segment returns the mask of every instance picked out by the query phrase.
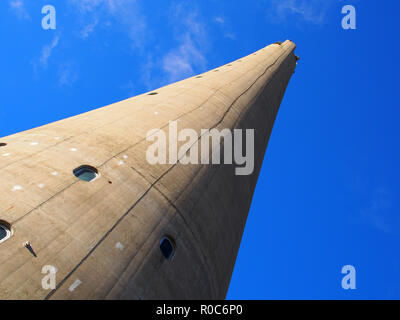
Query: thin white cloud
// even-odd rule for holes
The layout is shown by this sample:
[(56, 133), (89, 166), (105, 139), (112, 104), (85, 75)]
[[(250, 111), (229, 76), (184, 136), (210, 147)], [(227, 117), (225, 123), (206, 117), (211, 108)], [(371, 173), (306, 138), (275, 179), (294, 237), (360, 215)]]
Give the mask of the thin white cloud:
[(98, 19), (96, 19), (91, 23), (90, 23), (83, 27), (82, 31), (81, 32), (81, 37), (84, 39), (88, 38), (90, 34), (94, 31), (95, 28), (98, 24)]
[(218, 16), (214, 18), (214, 21), (219, 24), (223, 25), (225, 22), (225, 18), (221, 16)]
[(39, 59), (39, 63), (44, 67), (46, 67), (48, 63), (48, 61), (51, 55), (54, 48), (57, 47), (57, 46), (59, 42), (59, 37), (58, 35), (54, 37), (51, 43), (44, 46), (43, 46), (41, 55)]
[(326, 19), (326, 15), (328, 10), (334, 2), (336, 0), (273, 0), (272, 3), (273, 9), (271, 19), (280, 21), (291, 19), (297, 19), (315, 24), (321, 24), (325, 23)]
[(178, 48), (172, 50), (165, 55), (162, 61), (163, 63), (163, 68), (164, 72), (168, 75), (168, 81), (171, 82), (177, 81), (190, 76), (194, 75), (195, 68), (201, 69), (205, 69), (206, 64), (206, 60), (200, 48), (198, 48), (194, 42), (190, 33), (187, 33)]
[(221, 15), (214, 17), (213, 21), (217, 24), (218, 24), (221, 29), (223, 36), (231, 40), (235, 40), (236, 38), (236, 36), (231, 30), (230, 24), (228, 19), (225, 17)]
[(143, 14), (138, 1), (134, 0), (68, 0), (70, 5), (78, 12), (81, 20), (80, 36), (85, 39), (98, 29), (105, 28), (111, 24), (119, 27), (130, 39), (129, 45), (141, 56), (147, 57), (147, 61), (142, 69), (141, 79), (150, 90), (157, 86), (176, 81), (205, 70), (207, 64), (205, 53), (209, 44), (209, 39), (206, 29), (206, 25), (201, 18), (197, 8), (182, 2), (174, 2), (166, 13), (171, 22), (172, 30), (171, 43), (177, 43), (167, 51), (157, 55), (157, 45), (151, 42), (154, 36), (151, 31), (151, 25), (147, 24), (145, 15)]
[(161, 81), (157, 80), (155, 80), (153, 74), (152, 75), (153, 70), (155, 67), (155, 61), (151, 53), (150, 52), (147, 56), (146, 63), (144, 63), (141, 67), (141, 80), (147, 89), (150, 90), (154, 89), (158, 84), (161, 84)]
[(63, 87), (70, 86), (75, 83), (78, 79), (78, 73), (76, 65), (72, 62), (65, 62), (60, 65), (58, 71), (58, 81), (60, 86)]
[(228, 32), (224, 34), (224, 38), (225, 37), (229, 39), (234, 40), (236, 39), (236, 35), (234, 33)]
[[(96, 27), (100, 25), (102, 21), (106, 21), (101, 25), (105, 26), (114, 23), (120, 25), (129, 38), (130, 38), (132, 47), (137, 49), (141, 49), (145, 43), (144, 39), (146, 38), (147, 25), (145, 17), (141, 12), (140, 4), (135, 0), (69, 0), (69, 2), (73, 7), (77, 8), (86, 24), (82, 27), (81, 34), (82, 38), (86, 38), (94, 31)], [(86, 21), (92, 21), (89, 23)]]
[(25, 7), (25, 5), (24, 0), (10, 0), (9, 3), (11, 10), (16, 14), (19, 19), (30, 19), (30, 16)]
[(146, 86), (149, 91), (160, 86), (173, 82), (178, 81), (198, 73), (205, 71), (207, 63), (204, 53), (208, 51), (209, 43), (209, 36), (206, 30), (206, 26), (197, 7), (189, 6), (182, 2), (176, 2), (171, 5), (168, 17), (172, 26), (170, 40), (171, 43), (177, 43), (167, 51), (158, 56), (155, 49), (153, 48), (146, 53), (146, 62), (141, 69), (141, 80)]
[(176, 5), (178, 6), (173, 6), (172, 11), (173, 13), (172, 18), (175, 24), (179, 24), (178, 32), (185, 30), (183, 33), (178, 36), (179, 42), (178, 46), (165, 54), (162, 60), (162, 68), (168, 78), (168, 82), (174, 82), (193, 75), (197, 71), (204, 71), (207, 65), (207, 61), (204, 55), (204, 50), (206, 50), (209, 37), (206, 31), (205, 26), (200, 17), (198, 10), (191, 8), (189, 9), (181, 4)]

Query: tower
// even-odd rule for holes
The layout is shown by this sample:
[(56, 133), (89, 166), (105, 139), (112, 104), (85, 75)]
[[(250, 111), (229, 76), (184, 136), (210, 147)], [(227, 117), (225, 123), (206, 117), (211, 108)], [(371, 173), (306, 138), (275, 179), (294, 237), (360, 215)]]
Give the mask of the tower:
[[(120, 102), (70, 118), (0, 139), (0, 299), (223, 299), (226, 295), (256, 183), (275, 118), (286, 88), (296, 66), (295, 45), (290, 40), (268, 46), (248, 56), (202, 74)], [(197, 132), (200, 140), (203, 129), (254, 130), (254, 169), (251, 174), (238, 175), (236, 164), (209, 164), (181, 163), (179, 158), (200, 144), (187, 145), (186, 153), (172, 152), (178, 159), (164, 163), (150, 163), (147, 156), (151, 144), (149, 132), (168, 132), (172, 122), (179, 129), (189, 128)], [(171, 155), (171, 136), (167, 133), (167, 146), (158, 150), (158, 155)], [(208, 150), (212, 153), (217, 146), (224, 154), (227, 140), (221, 139), (218, 145), (211, 144)], [(50, 274), (55, 276), (56, 288), (51, 288)], [(180, 149), (185, 144), (176, 136)]]

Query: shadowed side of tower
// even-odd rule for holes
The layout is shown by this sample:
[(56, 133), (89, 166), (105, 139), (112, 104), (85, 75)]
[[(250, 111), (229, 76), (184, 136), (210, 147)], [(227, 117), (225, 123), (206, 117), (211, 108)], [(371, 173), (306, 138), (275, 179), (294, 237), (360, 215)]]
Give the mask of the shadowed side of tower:
[[(0, 161), (0, 218), (13, 234), (0, 245), (0, 299), (223, 299), (226, 295), (254, 191), (272, 127), (287, 85), (296, 67), (295, 45), (289, 41), (268, 46), (244, 58), (205, 73), (130, 99), (74, 117), (3, 138)], [(237, 164), (150, 164), (146, 155), (151, 144), (146, 137), (149, 131), (156, 129), (167, 132), (171, 121), (177, 121), (178, 129), (190, 128), (196, 131), (200, 140), (204, 129), (254, 129), (254, 172), (248, 175), (236, 175)], [(56, 288), (43, 288), (43, 266), (54, 266), (56, 270)], [(223, 155), (226, 141), (221, 138), (220, 151)], [(36, 257), (21, 244), (28, 242)], [(198, 143), (187, 146), (187, 152), (199, 147)], [(167, 154), (171, 141), (161, 152)], [(185, 142), (180, 140), (178, 147), (184, 146)]]

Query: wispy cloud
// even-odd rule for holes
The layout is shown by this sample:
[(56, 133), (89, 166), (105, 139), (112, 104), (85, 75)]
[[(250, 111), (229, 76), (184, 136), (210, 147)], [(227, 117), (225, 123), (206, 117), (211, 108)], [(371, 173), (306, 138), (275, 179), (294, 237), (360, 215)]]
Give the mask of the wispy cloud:
[(75, 63), (70, 61), (71, 62), (65, 62), (61, 64), (60, 65), (58, 69), (58, 82), (61, 87), (71, 86), (73, 84), (78, 80), (78, 69)]
[[(166, 32), (171, 32), (169, 48), (164, 52), (159, 45), (162, 41), (155, 40), (151, 25), (148, 25), (146, 17), (143, 13), (139, 2), (135, 0), (68, 0), (73, 9), (79, 13), (81, 22), (80, 35), (84, 40), (101, 28), (107, 28), (112, 25), (117, 27), (128, 36), (130, 45), (145, 63), (141, 69), (141, 79), (146, 85), (149, 90), (155, 87), (179, 80), (205, 70), (207, 65), (205, 54), (209, 45), (209, 37), (206, 31), (206, 26), (197, 6), (192, 3), (175, 1), (170, 5), (170, 9), (165, 14), (170, 23), (167, 27), (172, 27)], [(235, 37), (230, 34), (226, 37)]]
[(59, 37), (58, 35), (53, 38), (52, 42), (48, 44), (43, 46), (40, 58), (39, 59), (40, 66), (47, 67), (48, 61), (51, 55), (54, 48), (56, 48), (59, 42)]
[(230, 24), (227, 18), (221, 15), (219, 16), (214, 17), (213, 21), (219, 25), (223, 33), (223, 35), (224, 37), (229, 39), (234, 40), (236, 39), (236, 35), (231, 31)]
[(88, 38), (90, 34), (94, 31), (95, 28), (98, 24), (98, 19), (95, 19), (94, 21), (84, 26), (82, 30), (81, 31), (81, 35), (83, 39), (84, 39)]
[(30, 16), (25, 7), (25, 5), (24, 0), (9, 0), (9, 4), (12, 11), (16, 14), (19, 19), (30, 19)]
[(205, 28), (205, 24), (202, 22), (199, 11), (194, 8), (189, 9), (181, 4), (179, 4), (172, 7), (173, 14), (171, 17), (175, 23), (181, 24), (177, 32), (185, 31), (178, 36), (179, 42), (178, 46), (172, 49), (163, 56), (162, 63), (162, 67), (168, 78), (168, 82), (174, 82), (193, 75), (197, 71), (203, 71), (206, 67), (207, 61), (204, 55), (204, 52), (207, 48), (208, 35)]
[(137, 49), (139, 49), (143, 46), (147, 28), (146, 20), (141, 11), (139, 3), (135, 0), (69, 0), (69, 2), (73, 7), (77, 8), (82, 17), (85, 22), (81, 28), (81, 36), (86, 39), (91, 33), (95, 31), (95, 28), (102, 25), (101, 22), (104, 21), (103, 25), (117, 24), (120, 25), (131, 41), (131, 45)]
[(228, 32), (224, 34), (224, 37), (228, 38), (232, 40), (235, 40), (236, 39), (236, 35), (234, 33)]
[(167, 51), (157, 54), (157, 50), (148, 50), (146, 56), (146, 60), (141, 69), (141, 80), (146, 86), (148, 90), (173, 82), (178, 81), (198, 73), (205, 71), (207, 64), (205, 56), (209, 46), (209, 37), (206, 30), (206, 26), (197, 7), (192, 5), (190, 6), (183, 2), (174, 2), (170, 7), (167, 17), (170, 21), (170, 25), (172, 26), (170, 40), (171, 46)]
[(205, 68), (207, 62), (200, 48), (197, 47), (190, 33), (185, 34), (179, 47), (168, 52), (163, 58), (163, 68), (164, 72), (168, 75), (169, 82), (173, 82), (193, 75), (196, 68), (201, 70)]
[(221, 16), (218, 16), (214, 18), (214, 21), (217, 23), (222, 25), (225, 24), (225, 18)]
[(297, 19), (315, 24), (323, 24), (326, 19), (326, 15), (328, 10), (334, 2), (334, 0), (273, 0), (271, 3), (273, 7), (271, 18), (279, 21), (296, 18)]

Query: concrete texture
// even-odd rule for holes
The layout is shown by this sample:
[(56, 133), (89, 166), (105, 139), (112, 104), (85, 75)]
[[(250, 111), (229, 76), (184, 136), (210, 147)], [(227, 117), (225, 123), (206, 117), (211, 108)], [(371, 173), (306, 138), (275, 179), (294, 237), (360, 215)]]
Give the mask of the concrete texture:
[[(223, 299), (226, 295), (249, 209), (271, 130), (288, 82), (296, 67), (295, 45), (289, 41), (268, 46), (248, 56), (200, 75), (155, 90), (155, 95), (145, 94), (80, 115), (0, 139), (6, 146), (0, 146), (0, 220), (10, 224), (14, 234), (0, 245), (0, 299)], [(192, 128), (200, 134), (200, 129), (255, 129), (255, 171), (250, 176), (235, 176), (235, 165), (169, 165), (150, 165), (145, 158), (146, 150), (151, 143), (145, 140), (148, 131), (155, 128), (167, 130), (169, 121), (179, 119), (179, 129)], [(77, 179), (72, 173), (74, 169), (85, 164), (98, 168), (100, 178), (88, 183)], [(46, 265), (56, 266), (56, 290), (42, 289), (42, 267)], [(166, 260), (161, 253), (159, 246), (160, 239), (167, 234), (176, 242), (176, 252), (171, 261)], [(37, 258), (22, 244), (29, 240)]]

